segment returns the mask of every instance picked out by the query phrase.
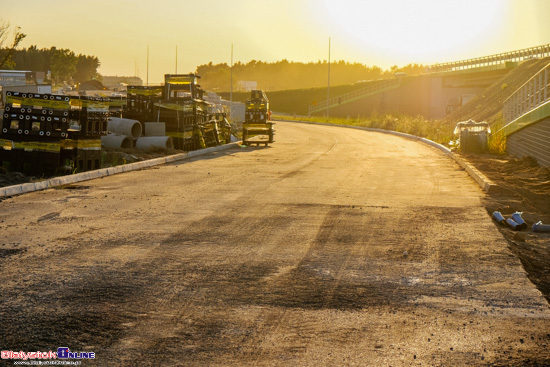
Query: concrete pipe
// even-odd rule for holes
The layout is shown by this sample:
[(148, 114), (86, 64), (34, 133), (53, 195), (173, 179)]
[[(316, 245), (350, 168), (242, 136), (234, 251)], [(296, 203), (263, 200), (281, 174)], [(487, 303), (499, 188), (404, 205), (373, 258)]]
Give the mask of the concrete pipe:
[(123, 148), (132, 148), (132, 140), (127, 136), (123, 135), (119, 135), (109, 134), (110, 135), (102, 136), (101, 139), (101, 145), (106, 148), (112, 148), (116, 149)]
[(149, 137), (161, 137), (166, 135), (166, 131), (165, 124), (164, 122), (145, 122), (144, 125), (144, 132), (145, 132), (144, 136)]
[(142, 133), (142, 129), (140, 121), (130, 119), (111, 117), (108, 121), (107, 130), (117, 135), (124, 135), (135, 138), (139, 138)]
[(164, 150), (173, 149), (173, 145), (172, 138), (168, 136), (153, 136), (149, 137), (142, 137), (137, 139), (136, 144), (136, 149), (147, 151), (156, 150)]

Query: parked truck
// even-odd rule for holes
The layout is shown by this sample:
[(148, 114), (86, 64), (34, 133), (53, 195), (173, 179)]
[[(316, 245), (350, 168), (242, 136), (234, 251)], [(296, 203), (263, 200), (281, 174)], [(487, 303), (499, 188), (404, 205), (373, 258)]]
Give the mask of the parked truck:
[(243, 124), (243, 135), (242, 139), (243, 143), (250, 146), (255, 144), (258, 146), (261, 144), (267, 145), (274, 142), (274, 133), (273, 124), (270, 120), (271, 112), (269, 106), (269, 101), (265, 93), (261, 90), (253, 90), (250, 97), (246, 102), (245, 121)]

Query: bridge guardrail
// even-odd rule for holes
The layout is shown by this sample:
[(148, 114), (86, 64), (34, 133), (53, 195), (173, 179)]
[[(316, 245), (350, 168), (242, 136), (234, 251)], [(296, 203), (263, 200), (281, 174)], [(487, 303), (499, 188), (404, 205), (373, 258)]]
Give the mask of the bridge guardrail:
[(449, 71), (454, 71), (493, 65), (508, 61), (520, 61), (532, 58), (550, 57), (550, 44), (546, 44), (538, 46), (502, 53), (476, 58), (450, 62), (434, 64), (427, 67), (426, 73), (442, 72)]
[(503, 117), (506, 124), (516, 119), (526, 113), (549, 101), (550, 101), (550, 62), (520, 87), (509, 97), (504, 101), (503, 110)]

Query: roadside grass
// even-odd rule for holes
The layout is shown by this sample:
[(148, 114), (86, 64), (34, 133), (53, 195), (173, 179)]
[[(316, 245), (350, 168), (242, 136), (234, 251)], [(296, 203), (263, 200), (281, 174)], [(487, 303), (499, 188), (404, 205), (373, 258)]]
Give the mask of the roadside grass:
[(440, 120), (428, 120), (421, 116), (398, 115), (386, 114), (384, 115), (374, 115), (370, 117), (352, 118), (346, 118), (330, 117), (327, 121), (327, 117), (311, 116), (273, 115), (273, 119), (287, 119), (292, 120), (329, 123), (339, 125), (349, 125), (383, 129), (401, 132), (426, 138), (444, 145), (451, 145), (451, 142), (456, 139), (453, 134), (454, 124)]
[(502, 131), (498, 131), (505, 125), (503, 119), (501, 112), (495, 119), (491, 126), (492, 134), (489, 135), (488, 142), (488, 148), (491, 153), (502, 154), (506, 154), (506, 136)]

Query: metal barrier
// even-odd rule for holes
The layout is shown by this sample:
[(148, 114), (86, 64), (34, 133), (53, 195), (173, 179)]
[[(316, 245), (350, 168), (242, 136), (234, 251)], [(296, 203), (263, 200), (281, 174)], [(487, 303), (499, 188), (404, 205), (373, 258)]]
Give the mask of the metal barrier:
[(550, 44), (546, 44), (539, 46), (492, 55), (476, 58), (450, 62), (434, 64), (427, 67), (426, 73), (442, 72), (453, 71), (476, 68), (498, 64), (508, 61), (516, 62), (532, 58), (541, 58), (550, 56)]
[(400, 85), (400, 80), (396, 79), (382, 79), (382, 80), (370, 82), (367, 87), (343, 94), (332, 98), (327, 101), (325, 100), (318, 103), (315, 103), (308, 106), (308, 115), (331, 108), (335, 107), (341, 104), (347, 103), (375, 94), (391, 89), (396, 88)]
[(511, 122), (525, 113), (534, 109), (550, 100), (550, 62), (520, 87), (508, 98), (504, 101), (503, 110), (503, 114), (504, 122), (507, 123)]

